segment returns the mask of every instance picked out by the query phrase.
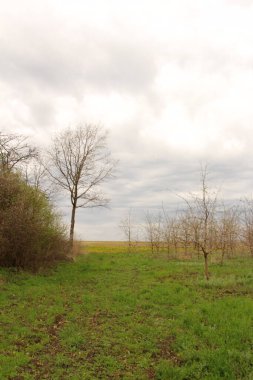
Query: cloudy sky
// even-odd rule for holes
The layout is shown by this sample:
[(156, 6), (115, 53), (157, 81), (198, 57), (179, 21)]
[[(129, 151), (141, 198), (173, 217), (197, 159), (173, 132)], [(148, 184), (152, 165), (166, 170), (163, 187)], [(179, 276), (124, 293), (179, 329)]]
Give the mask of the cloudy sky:
[[(100, 123), (109, 131), (109, 145), (114, 157), (119, 159), (116, 178), (104, 186), (111, 201), (111, 210), (79, 210), (77, 225), (78, 237), (89, 240), (120, 240), (119, 222), (129, 208), (134, 208), (139, 216), (149, 208), (157, 208), (163, 203), (169, 207), (177, 207), (176, 193), (184, 194), (198, 189), (200, 162), (208, 162), (211, 180), (222, 189), (223, 196), (228, 199), (237, 199), (252, 193), (253, 184), (253, 1), (249, 0), (99, 0), (10, 0), (6, 1), (0, 0), (0, 129), (29, 135), (37, 143), (46, 146), (52, 134), (56, 131), (79, 122)], [(65, 208), (64, 212), (67, 219), (69, 210)]]

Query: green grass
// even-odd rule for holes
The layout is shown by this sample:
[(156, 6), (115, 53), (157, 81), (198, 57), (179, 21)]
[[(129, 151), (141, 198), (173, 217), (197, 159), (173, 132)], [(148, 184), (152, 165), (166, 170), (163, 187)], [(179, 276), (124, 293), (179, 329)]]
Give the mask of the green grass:
[(26, 380), (31, 379), (91, 379), (155, 379), (159, 380), (182, 379), (253, 379), (253, 259), (233, 259), (220, 266), (217, 262), (210, 265), (212, 276), (208, 283), (203, 279), (203, 261), (169, 261), (163, 258), (153, 258), (145, 253), (123, 254), (124, 247), (101, 245), (85, 247), (94, 253), (79, 257), (75, 263), (62, 264), (54, 271), (48, 274), (33, 275), (26, 273), (17, 273), (0, 270), (0, 379)]

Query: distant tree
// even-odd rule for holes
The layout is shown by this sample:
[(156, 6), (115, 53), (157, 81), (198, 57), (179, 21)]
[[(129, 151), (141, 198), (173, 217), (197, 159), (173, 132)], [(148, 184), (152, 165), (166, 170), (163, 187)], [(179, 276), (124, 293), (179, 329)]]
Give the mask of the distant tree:
[(179, 217), (177, 214), (175, 217), (171, 219), (171, 234), (172, 244), (174, 248), (174, 251), (176, 257), (177, 255), (179, 250), (180, 244), (180, 228)]
[(242, 241), (247, 248), (253, 258), (253, 199), (251, 199), (245, 198), (243, 202), (242, 211), (242, 223), (241, 221), (242, 227), (242, 232), (241, 237)]
[(163, 207), (163, 213), (162, 234), (162, 238), (164, 246), (165, 247), (167, 251), (168, 257), (169, 259), (171, 252), (171, 248), (174, 247), (175, 253), (176, 255), (178, 251), (180, 237), (179, 236), (180, 231), (179, 224), (178, 215), (170, 216), (166, 209)]
[(239, 239), (240, 231), (241, 227), (239, 223), (239, 219), (238, 210), (236, 207), (226, 207), (224, 204), (221, 213), (221, 215), (218, 221), (218, 246), (221, 251), (221, 264), (223, 264), (225, 255), (229, 256), (234, 253)]
[(27, 164), (33, 158), (37, 157), (38, 153), (36, 148), (31, 146), (27, 141), (28, 137), (12, 133), (11, 134), (0, 131), (0, 170), (5, 172), (9, 172), (17, 168), (20, 170), (23, 164)]
[(184, 249), (184, 254), (186, 255), (188, 254), (188, 250), (192, 241), (192, 235), (191, 216), (190, 214), (189, 211), (181, 215), (180, 216), (178, 221), (179, 233), (179, 238), (182, 245)]
[(81, 124), (73, 128), (67, 128), (54, 137), (51, 146), (48, 151), (48, 160), (45, 167), (53, 183), (61, 189), (69, 194), (72, 207), (70, 229), (70, 243), (73, 245), (75, 218), (77, 208), (88, 208), (106, 206), (109, 201), (104, 195), (100, 186), (104, 182), (112, 177), (113, 171), (115, 167), (116, 161), (111, 158), (110, 152), (107, 146), (107, 134), (98, 126), (91, 124)]
[(189, 220), (191, 228), (191, 241), (193, 245), (193, 249), (196, 251), (198, 259), (200, 258), (201, 251), (199, 243), (198, 243), (200, 239), (200, 234), (201, 228), (200, 230), (201, 225), (201, 221), (196, 213), (190, 213), (189, 216), (190, 220)]
[(173, 218), (171, 218), (167, 210), (166, 210), (163, 205), (162, 209), (163, 213), (163, 225), (162, 238), (164, 245), (167, 250), (168, 257), (169, 259), (170, 253), (172, 242), (172, 234), (173, 222)]
[(134, 220), (133, 214), (133, 210), (129, 209), (127, 214), (124, 216), (120, 222), (119, 227), (123, 233), (123, 234), (126, 239), (128, 246), (128, 252), (131, 252), (136, 246), (138, 242), (138, 232), (136, 224)]
[(57, 192), (56, 188), (49, 179), (46, 167), (42, 164), (42, 159), (39, 155), (36, 159), (32, 160), (31, 161), (26, 167), (24, 171), (23, 170), (26, 183), (38, 190), (42, 191), (48, 199), (54, 200), (53, 199), (54, 197)]
[(201, 168), (201, 186), (200, 193), (195, 195), (191, 193), (190, 199), (185, 199), (188, 206), (187, 212), (189, 216), (189, 219), (193, 221), (194, 223), (192, 230), (193, 232), (191, 239), (196, 247), (203, 253), (205, 265), (205, 276), (207, 280), (209, 279), (208, 258), (211, 253), (217, 248), (217, 244), (218, 238), (216, 213), (217, 205), (217, 192), (213, 192), (209, 190), (207, 180), (208, 173), (207, 170), (207, 166)]
[(157, 215), (153, 214), (148, 211), (145, 216), (145, 223), (144, 227), (146, 234), (146, 238), (150, 245), (152, 254), (155, 252), (157, 253), (159, 252), (163, 242), (163, 232), (162, 215), (159, 211)]

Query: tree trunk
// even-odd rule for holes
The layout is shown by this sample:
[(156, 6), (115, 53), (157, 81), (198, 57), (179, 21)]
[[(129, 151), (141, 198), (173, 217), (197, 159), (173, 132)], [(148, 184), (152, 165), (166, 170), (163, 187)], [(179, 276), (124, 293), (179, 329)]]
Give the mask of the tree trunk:
[(74, 235), (75, 218), (76, 209), (76, 205), (74, 203), (72, 206), (71, 220), (70, 231), (70, 237), (69, 239), (71, 248), (73, 247)]
[(225, 253), (225, 249), (222, 249), (221, 258), (221, 265), (223, 265), (224, 261)]
[(209, 280), (208, 264), (208, 254), (206, 253), (204, 254), (205, 266), (205, 274), (206, 280)]
[(169, 259), (170, 257), (170, 244), (171, 243), (167, 242), (167, 253)]

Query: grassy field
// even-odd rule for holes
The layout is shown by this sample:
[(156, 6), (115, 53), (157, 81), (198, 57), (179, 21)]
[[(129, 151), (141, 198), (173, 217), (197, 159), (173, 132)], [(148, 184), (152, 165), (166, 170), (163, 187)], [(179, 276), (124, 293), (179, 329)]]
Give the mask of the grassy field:
[(33, 379), (127, 379), (202, 379), (253, 379), (253, 259), (234, 259), (225, 262), (223, 266), (213, 262), (210, 267), (212, 276), (208, 283), (203, 277), (203, 261), (169, 260), (165, 258), (153, 258), (145, 252), (128, 254), (124, 246), (115, 244), (90, 244), (85, 249), (92, 254), (80, 256), (75, 263), (62, 264), (55, 270), (47, 274), (34, 275), (0, 270), (0, 379), (24, 380)]

